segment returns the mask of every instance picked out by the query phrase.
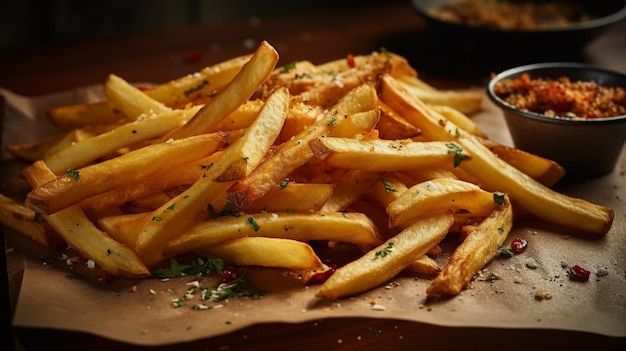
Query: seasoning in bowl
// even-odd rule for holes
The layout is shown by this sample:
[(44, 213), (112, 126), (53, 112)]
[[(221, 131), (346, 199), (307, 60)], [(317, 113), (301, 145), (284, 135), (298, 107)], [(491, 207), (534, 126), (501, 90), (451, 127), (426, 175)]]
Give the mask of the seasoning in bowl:
[(528, 73), (523, 73), (519, 77), (504, 79), (498, 82), (494, 87), (494, 93), (505, 102), (519, 109), (543, 115), (549, 117), (554, 117), (574, 119), (589, 119), (613, 117), (626, 114), (626, 91), (623, 87), (603, 85), (599, 84), (595, 81), (572, 81), (568, 76), (562, 76), (556, 79), (544, 78), (531, 78)]

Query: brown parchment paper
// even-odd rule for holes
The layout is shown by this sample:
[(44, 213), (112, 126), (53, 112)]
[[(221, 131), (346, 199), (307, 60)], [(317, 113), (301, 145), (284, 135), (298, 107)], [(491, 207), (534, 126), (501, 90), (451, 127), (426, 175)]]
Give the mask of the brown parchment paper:
[[(613, 336), (626, 336), (626, 245), (625, 178), (626, 156), (623, 152), (615, 171), (604, 177), (580, 183), (560, 186), (559, 191), (610, 207), (615, 210), (615, 220), (611, 231), (603, 237), (592, 237), (567, 228), (551, 226), (539, 221), (526, 220), (517, 223), (509, 238), (520, 237), (529, 240), (529, 247), (523, 254), (507, 259), (496, 258), (485, 268), (501, 277), (494, 281), (475, 281), (456, 298), (427, 303), (425, 291), (429, 280), (401, 274), (386, 285), (352, 298), (329, 303), (315, 299), (316, 286), (305, 287), (296, 279), (276, 270), (253, 268), (247, 269), (258, 286), (268, 293), (261, 299), (236, 298), (220, 303), (206, 303), (211, 309), (200, 311), (192, 308), (201, 302), (196, 298), (187, 301), (183, 307), (173, 308), (171, 299), (183, 297), (193, 277), (183, 277), (164, 282), (155, 279), (135, 280), (116, 280), (107, 284), (99, 282), (79, 263), (70, 268), (60, 258), (42, 265), (41, 254), (19, 249), (21, 238), (5, 228), (10, 283), (15, 304), (13, 324), (18, 327), (35, 327), (85, 332), (128, 343), (143, 345), (157, 345), (189, 341), (219, 335), (258, 323), (273, 322), (302, 322), (327, 318), (355, 317), (399, 319), (446, 326), (464, 326), (506, 328), (539, 328), (581, 331)], [(100, 85), (48, 96), (25, 98), (0, 89), (6, 101), (4, 112), (2, 177), (3, 193), (18, 198), (25, 195), (27, 188), (18, 173), (24, 165), (11, 160), (4, 150), (7, 144), (35, 141), (58, 131), (47, 122), (44, 111), (53, 106), (96, 100), (102, 97)], [(500, 112), (485, 98), (483, 112), (473, 117), (490, 138), (507, 144), (511, 142)], [(592, 271), (591, 280), (585, 283), (569, 281), (564, 264), (583, 266)], [(552, 297), (541, 301), (535, 299), (536, 290), (542, 290)], [(344, 247), (330, 255), (354, 255), (354, 251)], [(531, 269), (525, 265), (528, 258), (536, 260), (537, 268)], [(211, 286), (216, 278), (205, 278), (200, 285)], [(383, 308), (371, 308), (373, 299)], [(600, 270), (609, 274), (597, 276)]]

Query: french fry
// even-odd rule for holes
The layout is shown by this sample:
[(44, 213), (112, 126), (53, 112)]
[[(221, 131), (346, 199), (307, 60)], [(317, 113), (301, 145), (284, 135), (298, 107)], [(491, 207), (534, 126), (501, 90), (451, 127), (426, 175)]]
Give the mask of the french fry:
[(459, 127), (471, 134), (481, 137), (486, 137), (485, 133), (466, 115), (460, 111), (452, 107), (443, 105), (429, 105), (431, 109), (435, 111), (446, 118)]
[(380, 179), (382, 173), (365, 170), (348, 170), (340, 174), (339, 179), (334, 182), (335, 186), (335, 190), (330, 198), (323, 206), (320, 211), (325, 212), (342, 211), (349, 207), (353, 203), (365, 195), (370, 187), (377, 181)]
[(274, 68), (278, 60), (278, 54), (273, 47), (264, 41), (260, 45), (255, 53), (234, 78), (212, 99), (206, 104), (202, 108), (188, 123), (164, 137), (165, 141), (170, 138), (177, 139), (209, 132), (217, 125), (228, 115), (234, 111), (247, 100), (251, 97), (261, 84), (268, 76)]
[[(146, 277), (151, 274), (134, 251), (114, 240), (95, 226), (78, 205), (72, 205), (52, 215), (43, 216), (45, 220), (65, 241), (71, 247), (85, 257), (92, 260), (104, 270), (113, 275), (136, 278)], [(33, 188), (47, 183), (55, 178), (53, 174), (42, 161), (36, 161), (33, 165), (30, 180)]]
[[(245, 134), (232, 145), (226, 148), (222, 156), (210, 167), (206, 170), (206, 174), (201, 177), (189, 188), (153, 212), (151, 219), (146, 222), (145, 226), (139, 235), (135, 249), (148, 267), (152, 266), (163, 259), (163, 252), (168, 242), (174, 239), (180, 233), (181, 229), (188, 225), (198, 213), (206, 209), (207, 204), (228, 188), (232, 184), (215, 181), (228, 170), (239, 176), (243, 176), (249, 172), (248, 165), (253, 167), (264, 157), (279, 134), (286, 117), (286, 111), (283, 107), (288, 97), (288, 92), (281, 89), (272, 95), (259, 113), (259, 117), (250, 125)], [(253, 66), (246, 66), (253, 71), (256, 64), (259, 68), (262, 72), (267, 68), (265, 62), (253, 61)], [(238, 169), (230, 168), (237, 163)], [(247, 160), (247, 164), (238, 162), (242, 160)]]
[(384, 283), (395, 276), (418, 258), (423, 256), (429, 249), (443, 239), (453, 222), (453, 216), (448, 213), (437, 213), (418, 220), (398, 234), (384, 243), (368, 252), (359, 258), (341, 267), (324, 283), (316, 293), (316, 297), (331, 300), (335, 300), (341, 297), (354, 295), (370, 289)]
[(27, 144), (15, 144), (7, 146), (7, 151), (16, 158), (33, 162), (49, 156), (75, 143), (91, 137), (94, 135), (84, 129), (74, 129), (64, 135), (52, 137), (39, 142)]
[(463, 131), (431, 110), (422, 102), (414, 97), (404, 89), (402, 85), (389, 76), (384, 76), (382, 80), (381, 93), (383, 100), (393, 108), (401, 112), (406, 119), (420, 128), (427, 138), (434, 140), (456, 140), (473, 158), (467, 162), (462, 162), (460, 166), (478, 179), (487, 188), (507, 193), (512, 199), (530, 213), (546, 221), (600, 235), (606, 234), (612, 225), (614, 214), (612, 209), (583, 200), (562, 194), (544, 186), (499, 158), (472, 135)]
[(228, 192), (229, 199), (239, 208), (244, 208), (268, 192), (271, 187), (285, 179), (289, 174), (313, 157), (312, 152), (308, 146), (308, 142), (332, 131), (333, 127), (340, 123), (351, 114), (372, 109), (377, 99), (375, 89), (369, 85), (365, 84), (356, 88), (342, 98), (326, 115), (297, 136), (283, 143), (273, 155), (262, 163), (247, 177), (234, 184)]
[[(244, 64), (249, 61), (251, 55), (244, 55), (204, 68), (199, 72), (182, 77), (154, 87), (146, 91), (147, 95), (169, 107), (175, 108), (184, 106), (188, 103), (220, 90), (239, 72)], [(57, 107), (48, 111), (49, 118), (55, 125), (63, 127), (80, 127), (90, 125), (115, 123), (120, 120), (130, 121), (127, 116), (116, 110), (108, 100), (91, 103)]]
[(464, 114), (470, 115), (480, 110), (482, 105), (482, 94), (477, 92), (471, 91), (434, 90), (426, 89), (421, 88), (415, 85), (399, 82), (414, 97), (427, 104), (448, 106), (457, 110)]
[(211, 257), (218, 257), (231, 264), (245, 266), (256, 266), (287, 269), (293, 271), (305, 271), (314, 272), (323, 270), (325, 267), (312, 248), (307, 244), (296, 240), (260, 237), (244, 237), (221, 243), (214, 246), (200, 247), (195, 251), (199, 254)]
[(420, 183), (410, 188), (398, 196), (399, 197), (388, 205), (387, 210), (390, 227), (405, 226), (415, 219), (432, 212), (447, 210), (466, 210), (479, 216), (485, 216), (491, 212), (496, 205), (495, 194), (483, 190), (474, 184), (458, 180), (441, 178), (439, 179), (434, 179)]
[(104, 88), (104, 92), (107, 97), (109, 102), (118, 110), (122, 111), (126, 116), (132, 120), (136, 119), (147, 114), (149, 116), (172, 111), (162, 103), (151, 98), (146, 94), (116, 75), (111, 74), (105, 83)]
[[(348, 169), (357, 169), (375, 171), (399, 171), (420, 168), (443, 168), (447, 166), (452, 166), (455, 162), (455, 157), (459, 157), (455, 151), (460, 148), (453, 142), (414, 142), (410, 140), (359, 140), (347, 138), (340, 138), (326, 137), (312, 140), (309, 145), (316, 157), (323, 159), (326, 164), (335, 168)], [(462, 152), (461, 157), (466, 158), (472, 157)]]
[[(131, 184), (135, 181), (149, 176), (168, 168), (198, 160), (209, 155), (217, 150), (222, 145), (223, 135), (216, 133), (214, 134), (206, 134), (174, 141), (169, 143), (156, 144), (136, 150), (112, 159), (63, 174), (49, 182), (33, 189), (27, 196), (26, 204), (34, 210), (46, 214), (50, 214), (77, 203), (89, 197), (117, 188)], [(29, 166), (24, 173), (29, 172)]]
[(421, 135), (421, 131), (416, 127), (409, 123), (386, 104), (379, 100), (377, 104), (379, 109), (381, 110), (381, 114), (379, 122), (377, 125), (377, 129), (381, 139), (390, 140), (396, 140), (413, 139), (418, 137)]
[(335, 188), (335, 184), (295, 183), (285, 179), (278, 185), (269, 190), (265, 195), (250, 205), (246, 207), (246, 211), (250, 213), (261, 212), (279, 212), (302, 213), (309, 213), (319, 211), (326, 202), (330, 199), (334, 192)]
[(165, 251), (165, 256), (174, 256), (188, 252), (192, 252), (195, 248), (215, 245), (230, 240), (243, 237), (266, 237), (290, 239), (306, 242), (314, 240), (325, 240), (350, 243), (361, 245), (379, 245), (382, 241), (377, 229), (368, 217), (360, 213), (349, 213), (329, 212), (327, 213), (306, 214), (300, 213), (267, 213), (241, 214), (237, 216), (226, 216), (198, 222), (191, 226), (186, 232), (169, 243)]
[(462, 243), (455, 249), (449, 261), (444, 267), (441, 273), (432, 280), (427, 289), (427, 296), (432, 297), (447, 295), (458, 295), (463, 288), (469, 283), (474, 275), (498, 253), (498, 249), (505, 241), (513, 225), (513, 211), (507, 196), (505, 198), (505, 203), (495, 208), (492, 213), (477, 226), (473, 227)]
[(199, 108), (192, 108), (181, 110), (167, 111), (148, 117), (124, 124), (108, 132), (86, 139), (74, 143), (54, 154), (45, 157), (44, 160), (48, 166), (56, 175), (60, 175), (69, 168), (78, 168), (84, 166), (97, 159), (115, 151), (121, 148), (162, 136), (169, 131), (182, 125), (194, 115)]
[(59, 248), (63, 241), (53, 229), (32, 210), (24, 205), (6, 196), (0, 194), (0, 223), (24, 235), (32, 240), (36, 243), (46, 248), (50, 251), (54, 251)]

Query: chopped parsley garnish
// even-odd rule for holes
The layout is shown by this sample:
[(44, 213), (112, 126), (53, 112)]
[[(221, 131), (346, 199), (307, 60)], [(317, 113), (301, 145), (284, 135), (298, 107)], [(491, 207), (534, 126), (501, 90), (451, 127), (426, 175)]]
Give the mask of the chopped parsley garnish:
[(497, 229), (499, 233), (499, 234), (503, 234), (505, 230), (504, 231), (504, 227), (501, 226), (497, 228)]
[(295, 68), (297, 63), (297, 60), (295, 60), (291, 62), (286, 64), (287, 65), (282, 66), (281, 71), (283, 72), (287, 72)]
[(386, 179), (382, 178), (381, 180), (384, 186), (386, 191), (388, 194), (392, 192), (397, 192), (397, 191)]
[(175, 207), (176, 203), (172, 203), (171, 205), (167, 207), (167, 210), (173, 210)]
[(459, 145), (452, 143), (446, 144), (446, 145), (449, 151), (448, 152), (449, 154), (452, 153), (454, 154), (454, 162), (453, 164), (455, 168), (464, 160), (468, 158), (468, 155), (464, 154), (463, 153), (463, 149)]
[(258, 224), (254, 218), (254, 217), (251, 216), (247, 218), (246, 222), (255, 232), (259, 230), (260, 228), (259, 224)]
[(498, 252), (501, 257), (511, 258), (514, 254), (508, 247), (502, 245), (498, 245)]
[(172, 298), (172, 303), (173, 307), (178, 308), (184, 306), (184, 299), (180, 298), (174, 298), (173, 300)]
[(70, 168), (68, 168), (66, 172), (66, 174), (70, 177), (76, 182), (78, 182), (80, 178), (80, 172), (77, 170)]
[(333, 126), (335, 126), (337, 122), (337, 120), (334, 116), (332, 117), (331, 118), (330, 125)]
[(379, 251), (378, 250), (375, 254), (374, 260), (385, 257), (390, 254), (393, 250), (394, 242), (389, 242), (386, 247), (385, 247)]
[(174, 258), (170, 258), (170, 268), (161, 268), (157, 269), (152, 272), (155, 276), (161, 279), (170, 278), (187, 275), (192, 275), (201, 276), (211, 271), (220, 272), (224, 269), (225, 265), (222, 259), (206, 259), (203, 264), (200, 265), (195, 263), (189, 264), (179, 264)]
[(33, 221), (37, 223), (40, 222), (41, 218), (41, 214), (37, 212), (34, 213)]
[(243, 160), (245, 164), (247, 164), (249, 159), (249, 157), (245, 157), (244, 155)]
[(210, 214), (210, 218), (215, 218), (225, 216), (230, 216), (239, 217), (240, 215), (239, 211), (238, 210), (235, 205), (231, 201), (227, 201), (224, 207), (221, 212), (216, 212), (216, 211), (212, 204), (207, 204), (207, 209)]
[(204, 79), (198, 85), (194, 87), (192, 87), (184, 91), (184, 95), (187, 96), (188, 96), (196, 92), (201, 90), (206, 86), (209, 84), (208, 80)]
[(498, 192), (494, 192), (493, 195), (494, 203), (496, 203), (498, 205), (503, 206), (506, 204), (505, 195), (504, 193)]
[(248, 274), (244, 273), (238, 273), (234, 279), (226, 283), (222, 283), (212, 290), (210, 294), (207, 294), (207, 298), (213, 301), (221, 301), (233, 297), (245, 297), (260, 298), (266, 293), (256, 287), (251, 280)]
[(284, 178), (279, 184), (280, 188), (283, 189), (288, 186), (290, 179), (288, 178)]
[(392, 57), (391, 56), (390, 52), (385, 48), (387, 47), (381, 47), (380, 50), (380, 52), (384, 54), (388, 57)]
[(155, 216), (151, 219), (156, 222), (160, 222), (162, 219), (162, 217), (156, 216)]

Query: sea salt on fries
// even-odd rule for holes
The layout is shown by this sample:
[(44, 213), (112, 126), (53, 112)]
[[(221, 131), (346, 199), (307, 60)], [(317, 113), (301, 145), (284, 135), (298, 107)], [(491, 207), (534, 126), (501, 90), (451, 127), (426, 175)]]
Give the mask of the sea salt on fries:
[[(66, 135), (28, 145), (9, 145), (11, 154), (32, 163), (22, 173), (33, 188), (22, 202), (0, 196), (0, 222), (53, 251), (61, 239), (109, 273), (125, 277), (145, 277), (165, 259), (191, 253), (224, 259), (230, 264), (280, 268), (300, 274), (304, 282), (317, 273), (331, 272), (309, 242), (347, 243), (360, 248), (362, 256), (337, 269), (316, 293), (317, 297), (331, 300), (361, 293), (383, 284), (401, 272), (435, 277), (427, 288), (428, 297), (460, 294), (475, 274), (493, 259), (513, 225), (513, 206), (518, 206), (544, 220), (601, 235), (609, 231), (614, 213), (611, 209), (557, 193), (547, 187), (561, 180), (565, 171), (553, 161), (490, 141), (470, 117), (481, 106), (482, 95), (466, 91), (441, 91), (420, 80), (406, 59), (386, 51), (344, 58), (316, 65), (305, 60), (277, 68), (278, 54), (270, 44), (264, 41), (252, 55), (235, 58), (144, 91), (112, 73), (104, 84), (106, 101), (54, 108), (49, 115), (54, 124), (76, 128)], [(443, 250), (440, 242), (450, 233), (460, 233), (463, 240), (442, 267), (433, 258)]]

